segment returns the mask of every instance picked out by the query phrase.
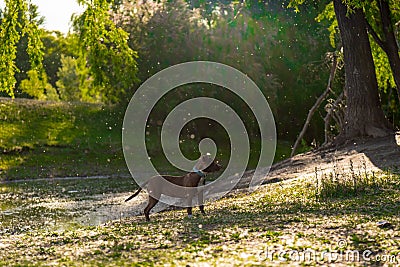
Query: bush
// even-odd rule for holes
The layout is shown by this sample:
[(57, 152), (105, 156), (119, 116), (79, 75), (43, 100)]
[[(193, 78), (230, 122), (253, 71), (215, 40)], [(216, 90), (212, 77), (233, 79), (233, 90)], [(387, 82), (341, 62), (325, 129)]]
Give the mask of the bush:
[(35, 70), (29, 70), (27, 73), (29, 78), (22, 81), (20, 87), (22, 91), (35, 99), (42, 100), (55, 100), (55, 101), (59, 100), (59, 97), (56, 90), (47, 82), (47, 78), (45, 74), (39, 75), (39, 73)]

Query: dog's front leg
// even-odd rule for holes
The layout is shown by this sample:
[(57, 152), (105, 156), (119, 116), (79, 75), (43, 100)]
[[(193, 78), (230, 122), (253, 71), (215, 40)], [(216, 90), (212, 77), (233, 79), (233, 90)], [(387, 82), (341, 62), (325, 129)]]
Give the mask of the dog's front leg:
[(192, 189), (189, 189), (186, 195), (186, 199), (187, 211), (188, 217), (191, 218), (192, 216), (192, 204), (193, 194), (190, 190)]
[(200, 210), (203, 215), (205, 215), (206, 214), (204, 208), (204, 190), (203, 188), (205, 187), (201, 187), (201, 189), (199, 189), (198, 196), (198, 201)]

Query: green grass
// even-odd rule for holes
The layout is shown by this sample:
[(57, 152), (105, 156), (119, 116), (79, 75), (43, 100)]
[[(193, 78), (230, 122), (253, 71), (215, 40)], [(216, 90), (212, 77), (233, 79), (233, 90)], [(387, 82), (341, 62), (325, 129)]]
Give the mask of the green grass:
[(367, 171), (365, 162), (362, 162), (362, 169), (354, 170), (354, 164), (352, 160), (350, 160), (350, 168), (348, 172), (341, 171), (336, 168), (333, 171), (326, 174), (318, 175), (317, 169), (316, 167), (315, 182), (316, 198), (322, 200), (334, 198), (342, 198), (355, 197), (366, 194), (374, 194), (388, 188), (386, 187), (400, 186), (398, 179), (392, 179), (393, 174), (389, 171), (377, 174), (374, 172)]
[[(315, 181), (302, 179), (267, 185), (252, 193), (242, 193), (231, 195), (207, 205), (207, 215), (201, 216), (196, 208), (193, 219), (187, 219), (184, 210), (167, 211), (151, 215), (152, 222), (144, 222), (143, 216), (131, 217), (110, 222), (104, 225), (90, 226), (75, 224), (65, 228), (45, 228), (42, 223), (37, 223), (37, 227), (23, 228), (24, 222), (18, 222), (20, 229), (14, 233), (6, 232), (0, 236), (0, 266), (46, 266), (50, 265), (81, 266), (196, 266), (204, 264), (215, 266), (257, 266), (289, 264), (312, 265), (326, 265), (330, 263), (361, 266), (368, 265), (399, 265), (400, 241), (400, 199), (399, 176), (392, 175), (383, 179), (381, 189), (368, 194), (361, 194), (355, 197), (332, 197), (323, 200), (316, 198), (317, 191)], [(32, 201), (34, 192), (36, 198), (76, 198), (66, 193), (57, 193), (56, 187), (45, 186), (38, 183), (8, 184), (0, 192), (2, 200), (15, 198), (18, 194), (22, 207), (26, 201)], [(91, 184), (85, 185), (87, 181), (75, 184), (70, 188), (93, 187), (94, 193), (103, 192), (123, 192), (124, 182), (108, 180), (98, 184), (98, 190), (94, 179)], [(367, 250), (371, 251), (368, 260), (353, 261), (344, 257), (357, 251), (360, 255)], [(392, 228), (378, 228), (376, 222), (387, 219), (391, 224)], [(63, 210), (53, 210), (55, 216), (63, 217)], [(38, 219), (31, 218), (29, 226), (42, 219), (37, 212)], [(318, 262), (312, 258), (300, 258), (305, 255), (316, 255)], [(91, 191), (85, 191), (80, 197), (91, 195)], [(388, 262), (394, 257), (397, 262)], [(0, 223), (0, 230), (6, 227)], [(383, 261), (384, 256), (392, 256)]]
[(120, 116), (113, 108), (100, 105), (79, 103), (71, 104), (63, 102), (45, 102), (19, 99), (14, 101), (2, 99), (0, 103), (0, 148), (1, 152), (0, 167), (0, 179), (33, 178), (46, 177), (69, 176), (104, 175), (110, 174), (127, 173), (121, 147), (121, 121), (115, 118)]
[[(122, 139), (121, 134), (123, 111), (113, 107), (96, 104), (52, 102), (18, 99), (12, 101), (8, 99), (0, 99), (0, 170), (0, 180), (11, 180), (29, 178), (45, 178), (70, 176), (129, 175), (123, 155), (121, 143)], [(160, 172), (177, 172), (175, 168), (171, 166), (163, 155), (158, 135), (152, 134), (146, 137), (146, 144), (153, 163)], [(198, 141), (185, 137), (180, 147), (186, 156), (190, 157), (198, 153)], [(290, 142), (278, 141), (275, 162), (284, 159), (290, 154)], [(230, 155), (230, 147), (226, 144), (222, 144), (218, 152), (218, 157), (223, 164), (227, 165)], [(256, 152), (249, 160), (248, 169), (257, 167), (258, 157)]]

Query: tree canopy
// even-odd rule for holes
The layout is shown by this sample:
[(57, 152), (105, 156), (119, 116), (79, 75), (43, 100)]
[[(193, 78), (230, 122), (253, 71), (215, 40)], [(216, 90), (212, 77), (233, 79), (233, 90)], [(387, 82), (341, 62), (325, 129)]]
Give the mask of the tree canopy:
[(136, 61), (137, 53), (128, 46), (128, 33), (114, 24), (112, 20), (109, 12), (112, 6), (107, 0), (78, 0), (78, 3), (86, 7), (86, 9), (81, 16), (75, 18), (74, 23), (74, 27), (79, 37), (79, 41), (80, 55), (86, 59), (90, 72), (93, 76), (94, 80), (94, 85), (98, 87), (102, 98), (110, 102), (115, 102), (119, 100), (126, 94), (129, 89), (133, 90), (134, 85), (137, 81), (136, 75), (137, 71), (137, 65)]

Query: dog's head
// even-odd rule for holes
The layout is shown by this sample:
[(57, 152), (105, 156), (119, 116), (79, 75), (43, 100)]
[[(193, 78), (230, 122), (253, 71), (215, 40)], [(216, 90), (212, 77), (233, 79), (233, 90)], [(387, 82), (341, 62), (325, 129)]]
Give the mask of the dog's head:
[(202, 155), (196, 165), (195, 168), (201, 171), (208, 173), (215, 172), (221, 170), (222, 166), (219, 164), (217, 160), (213, 159), (212, 159), (210, 154), (205, 154), (207, 155)]

